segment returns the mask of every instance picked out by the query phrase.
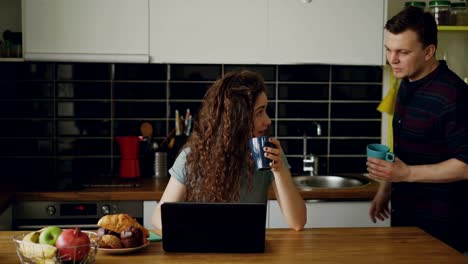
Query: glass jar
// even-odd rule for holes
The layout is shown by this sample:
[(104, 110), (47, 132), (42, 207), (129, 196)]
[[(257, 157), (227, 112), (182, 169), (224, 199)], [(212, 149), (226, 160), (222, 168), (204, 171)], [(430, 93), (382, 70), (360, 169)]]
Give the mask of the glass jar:
[(430, 1), (429, 4), (429, 8), (430, 12), (434, 17), (437, 24), (438, 25), (450, 25), (450, 1)]
[(412, 6), (419, 7), (423, 9), (424, 10), (426, 6), (426, 2), (422, 1), (409, 1), (405, 2), (405, 7)]
[(467, 7), (465, 2), (454, 2), (456, 3), (451, 3), (451, 24), (454, 25), (460, 26), (464, 26), (468, 25), (468, 12)]

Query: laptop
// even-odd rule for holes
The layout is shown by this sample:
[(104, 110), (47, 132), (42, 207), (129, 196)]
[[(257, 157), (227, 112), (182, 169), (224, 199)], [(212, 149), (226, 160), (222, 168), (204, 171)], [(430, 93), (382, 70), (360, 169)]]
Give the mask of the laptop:
[(257, 253), (265, 251), (266, 204), (260, 203), (200, 203), (178, 202), (167, 202), (161, 205), (161, 213), (163, 232), (163, 249), (167, 252), (199, 252), (222, 253)]

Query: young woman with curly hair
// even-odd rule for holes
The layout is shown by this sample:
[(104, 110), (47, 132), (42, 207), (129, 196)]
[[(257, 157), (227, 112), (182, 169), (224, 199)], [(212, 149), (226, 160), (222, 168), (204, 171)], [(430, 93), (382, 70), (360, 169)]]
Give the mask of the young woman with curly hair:
[(250, 137), (264, 136), (271, 122), (266, 110), (267, 102), (266, 87), (261, 76), (254, 72), (246, 70), (227, 73), (223, 78), (216, 81), (208, 90), (205, 96), (192, 133), (170, 170), (171, 177), (162, 197), (153, 214), (153, 223), (157, 229), (161, 229), (160, 205), (165, 202), (189, 201), (196, 202), (247, 202), (266, 203), (270, 185), (272, 185), (286, 222), (295, 230), (301, 230), (306, 222), (306, 210), (305, 205), (292, 180), (289, 165), (284, 155), (279, 141), (275, 138), (270, 138), (270, 142), (274, 144), (275, 148), (267, 147), (265, 150), (267, 158), (271, 159), (271, 170), (265, 171), (254, 171), (248, 143)]

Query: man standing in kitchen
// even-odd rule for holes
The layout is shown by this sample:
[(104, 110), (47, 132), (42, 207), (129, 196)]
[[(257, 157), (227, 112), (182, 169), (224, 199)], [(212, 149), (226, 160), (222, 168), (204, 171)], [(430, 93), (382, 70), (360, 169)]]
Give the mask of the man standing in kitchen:
[(370, 177), (382, 182), (371, 206), (369, 213), (372, 220), (389, 218), (389, 203), (391, 199), (391, 226), (417, 226), (461, 252), (468, 252), (468, 90), (468, 85), (449, 69), (445, 61), (438, 61), (435, 56), (437, 48), (437, 25), (432, 15), (416, 7), (408, 7), (387, 21), (385, 28), (385, 44), (387, 60), (391, 66), (395, 77), (401, 79), (393, 121), (394, 152), (398, 158), (394, 163), (369, 157), (366, 164)]

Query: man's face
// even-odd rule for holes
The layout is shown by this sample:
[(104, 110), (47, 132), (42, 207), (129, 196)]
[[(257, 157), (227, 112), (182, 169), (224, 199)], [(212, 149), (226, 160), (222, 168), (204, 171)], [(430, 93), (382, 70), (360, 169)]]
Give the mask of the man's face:
[(387, 61), (391, 66), (395, 77), (400, 79), (407, 78), (411, 81), (415, 81), (424, 77), (426, 73), (424, 71), (426, 64), (432, 56), (428, 55), (427, 48), (423, 48), (423, 44), (419, 41), (415, 32), (411, 30), (407, 30), (398, 34), (394, 34), (388, 31), (385, 32), (385, 44)]

